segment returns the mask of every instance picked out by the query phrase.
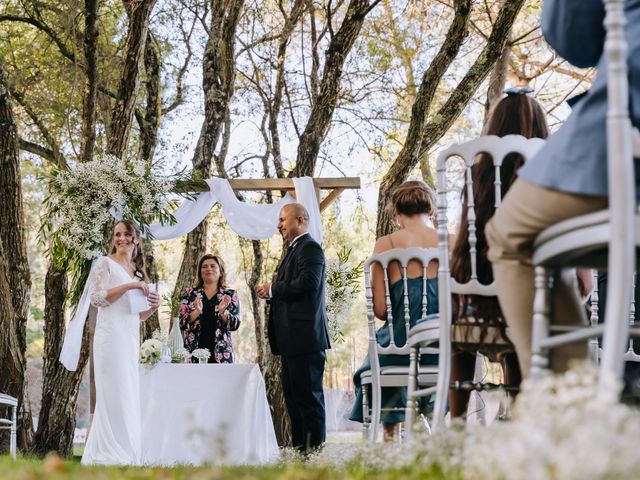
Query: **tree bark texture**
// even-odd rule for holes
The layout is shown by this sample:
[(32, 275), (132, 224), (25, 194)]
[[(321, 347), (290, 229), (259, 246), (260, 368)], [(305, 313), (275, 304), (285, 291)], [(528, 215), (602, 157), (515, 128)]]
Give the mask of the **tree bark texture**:
[[(143, 244), (143, 252), (145, 256), (145, 264), (149, 282), (158, 285), (159, 278), (153, 252), (153, 247), (150, 241), (145, 241)], [(140, 331), (141, 341), (151, 338), (154, 331), (160, 329), (158, 309), (152, 315), (140, 324)]]
[(68, 286), (66, 272), (49, 265), (46, 277), (46, 292), (44, 341), (43, 394), (37, 432), (29, 452), (42, 457), (53, 450), (63, 457), (71, 457), (73, 453), (73, 440), (76, 423), (76, 409), (79, 389), (89, 354), (88, 322), (86, 323), (78, 366), (75, 372), (68, 371), (58, 359), (60, 354), (65, 331), (64, 321), (59, 321), (65, 317), (64, 302)]
[[(234, 49), (236, 28), (245, 0), (211, 0), (211, 12), (212, 16), (209, 32), (209, 36), (203, 55), (203, 81), (205, 117), (192, 161), (194, 172), (198, 172), (202, 178), (210, 178), (215, 157), (218, 176), (227, 178), (223, 155), (215, 156), (215, 151), (228, 114), (229, 105), (234, 91), (235, 73), (235, 62)], [(187, 287), (191, 286), (196, 273), (198, 259), (206, 252), (207, 242), (208, 220), (205, 219), (199, 226), (187, 235), (183, 258), (173, 295), (179, 298)]]
[(97, 89), (98, 84), (97, 79), (98, 74), (96, 53), (97, 49), (98, 31), (97, 18), (98, 20), (98, 0), (85, 0), (85, 28), (83, 44), (84, 44), (85, 68), (86, 73), (83, 94), (83, 112), (82, 119), (80, 160), (84, 162), (89, 162), (93, 157), (93, 151), (95, 146), (96, 136), (96, 111)]
[(297, 152), (296, 164), (289, 176), (294, 177), (313, 176), (317, 159), (321, 144), (325, 138), (331, 123), (339, 95), (340, 82), (345, 61), (360, 31), (366, 16), (380, 0), (351, 0), (341, 25), (331, 40), (326, 52), (325, 63), (317, 97), (313, 103), (307, 124), (301, 136)]
[(111, 127), (108, 143), (108, 152), (120, 158), (125, 152), (135, 109), (136, 96), (138, 88), (140, 67), (144, 54), (150, 14), (157, 0), (124, 0), (125, 5), (129, 18), (128, 29), (124, 52), (125, 52), (124, 62), (120, 79), (116, 105), (113, 109), (110, 123)]
[(146, 99), (146, 105), (144, 115), (138, 118), (138, 123), (140, 127), (140, 157), (149, 163), (152, 160), (157, 142), (157, 138), (161, 114), (160, 89), (160, 74), (161, 64), (159, 47), (156, 40), (150, 32), (148, 32), (145, 48), (144, 62), (146, 77), (145, 81)]
[(0, 301), (2, 301), (0, 324), (0, 391), (19, 398), (19, 421), (18, 442), (22, 451), (26, 448), (33, 434), (31, 416), (28, 409), (26, 381), (26, 324), (30, 299), (31, 283), (26, 247), (26, 238), (24, 228), (23, 203), (17, 127), (13, 113), (6, 73), (0, 58), (0, 206), (0, 226), (0, 253), (3, 265), (0, 274), (3, 278), (0, 284)]
[(307, 0), (296, 0), (286, 20), (281, 32), (276, 62), (276, 67), (277, 73), (273, 98), (271, 103), (266, 102), (266, 107), (268, 111), (268, 127), (270, 135), (270, 152), (272, 156), (277, 177), (284, 177), (284, 170), (281, 153), (280, 138), (278, 123), (279, 114), (281, 109), (283, 91), (285, 84), (285, 62), (287, 49), (292, 35), (305, 10), (306, 6)]
[[(473, 95), (490, 72), (500, 56), (509, 37), (511, 28), (525, 0), (512, 0), (505, 3), (501, 9), (485, 46), (474, 63), (440, 109), (427, 121), (423, 120), (414, 123), (414, 116), (427, 116), (431, 105), (421, 101), (421, 96), (424, 91), (426, 95), (438, 85), (423, 89), (422, 84), (412, 112), (412, 118), (404, 147), (388, 171), (384, 176), (379, 191), (376, 236), (380, 237), (393, 231), (393, 215), (388, 206), (390, 196), (397, 186), (403, 183), (422, 155), (426, 154), (442, 137), (448, 130), (471, 99)], [(448, 37), (436, 58), (449, 43)], [(416, 132), (411, 127), (422, 126)], [(461, 2), (456, 2), (456, 10), (460, 7)]]
[(492, 70), (489, 79), (489, 83), (485, 105), (485, 112), (483, 124), (485, 127), (492, 111), (495, 106), (503, 97), (507, 76), (507, 71), (509, 67), (509, 62), (511, 54), (511, 46), (507, 43), (503, 49), (502, 53)]
[(272, 354), (267, 336), (267, 312), (264, 301), (258, 298), (254, 289), (260, 282), (265, 263), (260, 241), (251, 241), (254, 260), (248, 284), (251, 294), (251, 304), (253, 316), (258, 357), (257, 361), (260, 366), (265, 382), (266, 393), (268, 398), (278, 444), (282, 446), (291, 446), (291, 439), (290, 421), (287, 411), (280, 377), (281, 367), (280, 358)]

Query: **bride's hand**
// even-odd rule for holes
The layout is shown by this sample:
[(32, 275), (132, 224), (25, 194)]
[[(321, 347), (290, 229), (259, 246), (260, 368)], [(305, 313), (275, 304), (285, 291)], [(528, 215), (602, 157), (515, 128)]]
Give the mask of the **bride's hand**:
[(160, 296), (155, 292), (149, 292), (148, 296), (147, 297), (148, 302), (151, 309), (156, 310), (160, 305)]
[(146, 282), (142, 281), (135, 281), (137, 282), (132, 282), (130, 285), (130, 289), (141, 289), (146, 298), (149, 294), (149, 286)]

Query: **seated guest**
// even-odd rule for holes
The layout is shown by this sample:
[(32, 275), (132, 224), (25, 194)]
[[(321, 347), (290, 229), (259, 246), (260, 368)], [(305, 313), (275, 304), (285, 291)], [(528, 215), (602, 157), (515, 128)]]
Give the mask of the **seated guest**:
[(207, 348), (211, 354), (208, 363), (233, 363), (233, 351), (230, 332), (238, 329), (240, 324), (240, 309), (238, 296), (235, 290), (227, 288), (224, 263), (219, 256), (207, 254), (200, 257), (194, 287), (187, 289), (182, 299), (180, 310), (180, 328), (183, 335), (185, 348), (190, 352), (198, 348)]
[[(434, 211), (434, 193), (425, 183), (418, 181), (407, 181), (398, 187), (392, 195), (391, 202), (399, 230), (376, 240), (374, 251), (375, 255), (394, 248), (408, 248), (413, 247), (436, 248), (438, 243), (437, 233), (432, 224), (431, 217)], [(403, 287), (399, 265), (395, 262), (388, 267), (389, 286), (394, 327), (394, 342), (399, 346), (406, 344), (406, 336), (404, 320)], [(385, 320), (385, 324), (377, 331), (377, 341), (382, 346), (386, 346), (390, 343), (385, 297), (384, 272), (378, 264), (372, 266), (372, 284), (374, 311), (377, 318)], [(422, 302), (423, 268), (419, 261), (411, 261), (407, 269), (410, 310), (410, 322), (413, 326), (422, 316)], [(406, 404), (406, 388), (384, 387), (382, 391), (381, 408), (404, 408)], [(370, 361), (368, 355), (363, 364), (354, 374), (354, 383), (356, 387), (356, 399), (350, 418), (359, 422), (363, 422), (362, 403), (362, 392), (360, 378), (362, 372), (370, 369)], [(438, 313), (437, 287), (437, 263), (433, 262), (429, 267), (427, 289), (428, 314)], [(393, 439), (397, 427), (404, 419), (404, 411), (381, 412), (385, 442)], [(409, 364), (409, 356), (391, 355), (380, 355), (380, 366)], [(437, 355), (421, 355), (421, 365), (437, 365)]]
[[(473, 380), (477, 352), (485, 355), (492, 361), (502, 363), (505, 375), (505, 384), (519, 385), (521, 378), (517, 358), (512, 345), (506, 334), (506, 326), (496, 297), (473, 295), (453, 295), (452, 299), (454, 334), (454, 345), (452, 351), (451, 381)], [(526, 87), (509, 89), (506, 96), (495, 107), (486, 125), (484, 135), (502, 136), (516, 134), (529, 138), (546, 138), (549, 134), (542, 106), (526, 94), (531, 90)], [(487, 258), (487, 246), (484, 230), (487, 222), (495, 212), (495, 169), (492, 156), (481, 154), (471, 168), (473, 181), (477, 251), (476, 257), (478, 281), (484, 285), (494, 282), (491, 265)], [(466, 188), (462, 190), (463, 207), (459, 231), (451, 255), (451, 274), (459, 283), (468, 282), (471, 277), (471, 263), (468, 226)], [(520, 154), (510, 154), (504, 158), (500, 171), (502, 198), (515, 180), (517, 170), (522, 166), (524, 159)], [(451, 389), (449, 397), (452, 418), (466, 414), (469, 392)]]
[[(570, 116), (564, 124), (522, 169), (497, 212), (487, 225), (486, 234), (489, 247), (488, 256), (493, 266), (500, 304), (509, 328), (509, 335), (516, 349), (522, 374), (525, 378), (530, 371), (534, 290), (533, 243), (538, 234), (550, 226), (567, 219), (606, 208), (608, 204), (606, 129), (607, 102), (606, 59), (603, 50), (605, 35), (603, 24), (605, 12), (602, 0), (545, 0), (542, 14), (542, 30), (546, 39), (564, 59), (581, 68), (598, 66), (598, 73), (589, 91), (576, 103)], [(626, 34), (628, 44), (627, 61), (629, 69), (629, 103), (632, 125), (640, 128), (640, 2), (627, 0), (625, 10), (627, 23)], [(586, 318), (574, 286), (561, 276), (554, 286), (552, 310), (559, 324), (585, 324)], [(586, 358), (588, 345), (583, 341), (551, 351), (551, 368), (557, 372), (565, 371), (573, 358)], [(636, 161), (636, 192), (640, 193), (638, 166)]]

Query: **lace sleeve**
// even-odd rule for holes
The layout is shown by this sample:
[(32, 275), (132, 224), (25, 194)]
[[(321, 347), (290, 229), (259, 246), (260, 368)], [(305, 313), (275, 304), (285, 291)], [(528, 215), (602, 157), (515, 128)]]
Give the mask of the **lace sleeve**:
[(106, 307), (110, 305), (110, 302), (106, 300), (107, 292), (106, 287), (110, 273), (108, 262), (105, 256), (99, 260), (91, 272), (89, 280), (91, 287), (91, 294), (90, 298), (91, 304), (95, 307)]

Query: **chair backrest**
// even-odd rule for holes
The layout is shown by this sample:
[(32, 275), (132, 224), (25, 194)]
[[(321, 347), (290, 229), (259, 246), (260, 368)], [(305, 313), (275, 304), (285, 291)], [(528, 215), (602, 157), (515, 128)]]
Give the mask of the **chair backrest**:
[(628, 323), (621, 320), (627, 315), (631, 299), (631, 293), (628, 287), (632, 279), (635, 263), (634, 215), (636, 202), (635, 193), (635, 176), (632, 149), (638, 146), (638, 133), (633, 133), (629, 116), (629, 92), (627, 58), (628, 48), (624, 27), (626, 23), (624, 8), (625, 0), (605, 0), (606, 16), (604, 21), (606, 32), (604, 48), (607, 64), (607, 117), (606, 121), (608, 184), (611, 235), (609, 245), (608, 270), (608, 282), (606, 316), (601, 367), (601, 374), (599, 378), (599, 393), (601, 397), (615, 397), (608, 391), (610, 378), (620, 377), (623, 366), (623, 359), (620, 353), (628, 334)]
[[(369, 331), (369, 347), (370, 359), (373, 366), (375, 354), (409, 355), (410, 349), (405, 340), (400, 346), (396, 340), (393, 327), (399, 322), (404, 323), (405, 339), (409, 337), (410, 321), (410, 312), (411, 306), (410, 302), (407, 270), (409, 263), (413, 260), (418, 261), (422, 266), (422, 289), (420, 311), (423, 319), (427, 316), (428, 306), (427, 283), (427, 273), (430, 262), (437, 261), (438, 253), (438, 248), (429, 248), (413, 247), (409, 248), (394, 248), (381, 253), (371, 255), (364, 263), (366, 305)], [(372, 280), (372, 268), (376, 264), (382, 268), (384, 280), (387, 327), (390, 341), (388, 346), (381, 346), (377, 343), (376, 332), (376, 318), (374, 312)], [(391, 286), (389, 279), (389, 267), (394, 261), (399, 264), (401, 276), (403, 301), (403, 317), (394, 319), (392, 309)]]
[[(461, 294), (472, 294), (490, 296), (496, 296), (495, 282), (487, 285), (479, 283), (477, 269), (477, 232), (472, 167), (480, 154), (485, 153), (491, 157), (495, 171), (494, 180), (495, 204), (496, 209), (500, 206), (502, 189), (501, 178), (501, 168), (504, 160), (510, 153), (518, 153), (526, 160), (532, 157), (541, 147), (545, 141), (538, 138), (528, 139), (519, 135), (508, 135), (503, 137), (493, 136), (485, 136), (465, 143), (452, 145), (440, 153), (437, 160), (437, 185), (438, 213), (437, 218), (439, 241), (439, 262), (440, 295)], [(464, 178), (466, 193), (466, 204), (461, 207), (466, 210), (468, 223), (468, 239), (470, 247), (469, 251), (471, 267), (470, 280), (461, 283), (450, 277), (449, 262), (448, 201), (449, 187), (450, 183), (447, 173), (447, 166), (460, 158), (464, 163)], [(449, 292), (442, 291), (445, 287)], [(446, 313), (451, 309), (444, 309)]]

